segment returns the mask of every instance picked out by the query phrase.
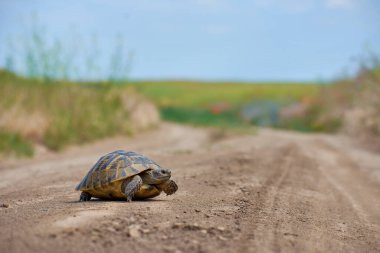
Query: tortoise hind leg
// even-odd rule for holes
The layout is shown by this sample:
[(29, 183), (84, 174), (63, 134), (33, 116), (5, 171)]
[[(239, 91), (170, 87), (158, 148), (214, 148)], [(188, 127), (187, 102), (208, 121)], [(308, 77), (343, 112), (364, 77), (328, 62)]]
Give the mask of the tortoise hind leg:
[(84, 192), (82, 192), (80, 196), (79, 202), (80, 200), (81, 202), (84, 201), (89, 201), (91, 198), (92, 197), (90, 193)]
[(143, 182), (140, 176), (136, 175), (135, 177), (129, 178), (123, 182), (122, 187), (122, 193), (123, 191), (125, 195), (128, 202), (131, 202), (136, 192), (139, 191), (140, 187), (142, 186)]

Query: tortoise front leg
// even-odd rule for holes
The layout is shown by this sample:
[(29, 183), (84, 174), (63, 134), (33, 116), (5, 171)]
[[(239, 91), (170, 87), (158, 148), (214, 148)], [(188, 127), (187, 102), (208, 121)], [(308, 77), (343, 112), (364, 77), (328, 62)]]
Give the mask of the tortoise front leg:
[(168, 195), (174, 194), (178, 189), (178, 187), (176, 183), (172, 180), (169, 180), (164, 183), (157, 185), (158, 188), (163, 191)]
[(135, 194), (140, 188), (141, 187), (143, 182), (140, 176), (136, 175), (136, 176), (127, 179), (123, 182), (122, 187), (122, 193), (123, 191), (125, 195), (128, 202), (131, 202)]
[(90, 193), (86, 192), (83, 192), (82, 190), (79, 201), (89, 201), (91, 198), (92, 197)]

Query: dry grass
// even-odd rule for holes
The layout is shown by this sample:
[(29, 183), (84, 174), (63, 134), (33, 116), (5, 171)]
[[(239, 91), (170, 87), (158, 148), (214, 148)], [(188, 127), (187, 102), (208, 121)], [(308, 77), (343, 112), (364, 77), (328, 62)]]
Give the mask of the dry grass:
[[(159, 119), (157, 110), (154, 105), (138, 94), (131, 88), (102, 83), (45, 82), (17, 77), (3, 70), (0, 74), (0, 92), (2, 96), (0, 103), (0, 129), (3, 133), (16, 134), (26, 143), (37, 142), (44, 145), (53, 150), (58, 150), (70, 144), (77, 144), (117, 134), (131, 134), (135, 131), (147, 128), (157, 123)], [(15, 145), (4, 144), (7, 150), (13, 146), (13, 153), (20, 154), (31, 154), (24, 152)], [(133, 101), (133, 105), (129, 102)]]
[(355, 91), (352, 102), (352, 106), (346, 110), (343, 116), (343, 131), (348, 134), (356, 137), (364, 141), (370, 145), (379, 149), (380, 147), (380, 70), (364, 70), (357, 77), (352, 84), (353, 88)]
[(320, 128), (323, 130), (339, 130), (344, 133), (363, 141), (373, 147), (380, 148), (380, 70), (377, 68), (363, 68), (355, 78), (347, 80), (341, 80), (330, 86), (324, 88), (313, 105), (309, 109), (309, 114), (313, 114), (313, 120), (316, 128)]

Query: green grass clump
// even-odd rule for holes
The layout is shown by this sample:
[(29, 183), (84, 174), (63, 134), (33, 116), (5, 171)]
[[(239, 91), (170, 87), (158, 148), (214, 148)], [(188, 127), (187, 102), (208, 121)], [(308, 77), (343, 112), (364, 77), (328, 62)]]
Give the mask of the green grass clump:
[(237, 127), (242, 124), (241, 120), (235, 112), (231, 111), (223, 112), (219, 114), (215, 114), (205, 109), (200, 108), (196, 109), (192, 108), (168, 107), (164, 107), (160, 109), (162, 119), (170, 121), (175, 121), (180, 123), (184, 123), (197, 125), (202, 126), (207, 126), (230, 127)]
[(23, 139), (20, 135), (16, 133), (12, 133), (2, 130), (0, 130), (0, 154), (5, 155), (9, 155), (24, 156), (28, 157), (32, 156), (34, 152), (33, 150), (33, 146), (27, 140)]

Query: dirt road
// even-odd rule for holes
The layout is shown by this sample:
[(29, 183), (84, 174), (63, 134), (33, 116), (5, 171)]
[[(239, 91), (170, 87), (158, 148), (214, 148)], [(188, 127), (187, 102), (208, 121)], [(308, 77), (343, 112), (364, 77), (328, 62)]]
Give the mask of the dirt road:
[[(72, 148), (60, 154), (41, 154), (33, 160), (1, 162), (0, 167), (0, 202), (10, 206), (0, 208), (0, 252), (214, 252), (380, 252), (380, 155), (364, 151), (355, 147), (354, 143), (342, 137), (322, 135), (307, 135), (263, 129), (256, 135), (221, 134), (214, 131), (165, 123), (159, 129), (130, 138), (114, 138), (88, 145)], [(104, 201), (94, 200), (86, 203), (78, 202), (79, 194), (73, 190), (76, 185), (101, 155), (116, 149), (134, 150), (147, 155), (163, 166), (170, 168), (179, 186), (179, 192), (169, 197), (162, 195), (152, 200), (128, 203), (117, 201)]]

